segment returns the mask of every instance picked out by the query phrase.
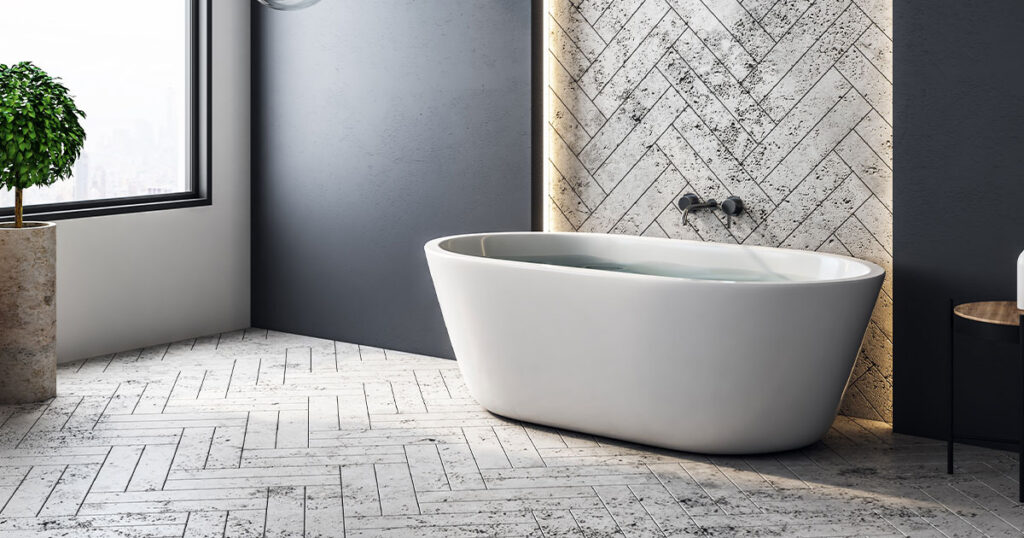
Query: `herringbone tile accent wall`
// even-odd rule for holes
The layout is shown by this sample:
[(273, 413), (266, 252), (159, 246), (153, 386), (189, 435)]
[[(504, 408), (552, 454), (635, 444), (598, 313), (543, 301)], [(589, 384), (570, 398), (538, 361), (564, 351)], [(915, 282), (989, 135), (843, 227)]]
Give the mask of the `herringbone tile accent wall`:
[[(890, 0), (550, 0), (549, 27), (549, 228), (555, 230), (619, 233), (815, 250), (855, 256), (881, 264), (892, 275), (892, 28)], [(852, 416), (892, 421), (892, 277), (886, 280), (841, 411)], [(720, 200), (729, 195), (741, 195), (749, 210), (727, 230), (722, 214), (697, 213), (684, 225), (675, 202), (685, 191)]]

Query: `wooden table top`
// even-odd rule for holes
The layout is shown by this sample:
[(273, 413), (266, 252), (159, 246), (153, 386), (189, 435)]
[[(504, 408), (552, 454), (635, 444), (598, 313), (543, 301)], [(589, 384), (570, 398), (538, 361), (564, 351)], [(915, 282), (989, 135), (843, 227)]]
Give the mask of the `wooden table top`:
[(988, 301), (960, 304), (953, 309), (956, 316), (971, 320), (986, 323), (1011, 326), (1020, 326), (1020, 316), (1024, 314), (1024, 310), (1017, 309), (1015, 301)]

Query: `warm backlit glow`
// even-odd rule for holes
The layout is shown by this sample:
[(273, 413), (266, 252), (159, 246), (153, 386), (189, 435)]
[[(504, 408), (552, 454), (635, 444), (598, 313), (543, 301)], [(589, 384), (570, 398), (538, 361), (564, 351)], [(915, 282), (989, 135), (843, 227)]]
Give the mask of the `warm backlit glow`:
[(550, 120), (552, 116), (552, 93), (550, 85), (553, 77), (550, 44), (551, 28), (551, 0), (545, 0), (544, 5), (543, 30), (545, 38), (545, 52), (543, 58), (544, 87), (543, 102), (543, 112), (545, 120), (545, 126), (543, 132), (543, 154), (544, 158), (543, 175), (544, 210), (543, 215), (543, 231), (551, 231), (551, 219), (552, 204), (550, 198), (552, 183), (551, 161), (552, 153), (552, 137)]

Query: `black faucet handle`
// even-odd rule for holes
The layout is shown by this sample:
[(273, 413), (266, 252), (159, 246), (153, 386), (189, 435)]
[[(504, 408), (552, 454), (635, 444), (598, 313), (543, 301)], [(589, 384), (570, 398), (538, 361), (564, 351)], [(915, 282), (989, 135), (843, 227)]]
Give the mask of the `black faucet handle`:
[(734, 217), (740, 215), (744, 210), (744, 205), (740, 197), (736, 196), (728, 196), (719, 206), (726, 215), (727, 217), (726, 227), (731, 229), (731, 224)]
[(744, 210), (744, 204), (741, 198), (737, 196), (730, 196), (723, 201), (722, 201), (720, 206), (722, 210), (727, 216), (732, 217), (740, 215)]
[(696, 194), (692, 193), (687, 193), (682, 195), (678, 202), (678, 206), (680, 210), (684, 210), (692, 206), (700, 203), (700, 198)]

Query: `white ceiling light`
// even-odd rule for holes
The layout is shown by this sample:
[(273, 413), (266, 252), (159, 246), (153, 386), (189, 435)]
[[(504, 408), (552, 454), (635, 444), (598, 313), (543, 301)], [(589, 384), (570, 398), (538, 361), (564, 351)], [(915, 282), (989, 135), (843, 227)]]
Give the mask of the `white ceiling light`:
[(320, 0), (257, 0), (262, 4), (274, 9), (286, 11), (289, 10), (298, 10), (312, 5), (318, 2)]

